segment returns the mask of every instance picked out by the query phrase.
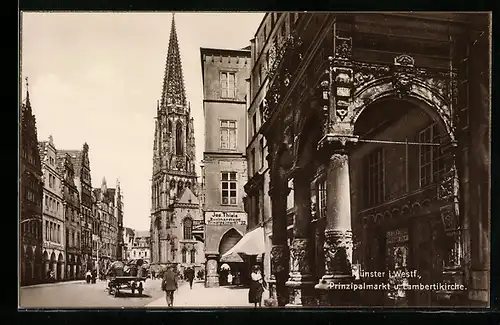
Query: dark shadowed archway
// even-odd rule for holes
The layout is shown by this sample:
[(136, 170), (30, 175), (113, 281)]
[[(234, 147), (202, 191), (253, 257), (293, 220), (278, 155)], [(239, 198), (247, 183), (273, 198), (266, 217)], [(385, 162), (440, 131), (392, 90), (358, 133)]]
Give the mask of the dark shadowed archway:
[(219, 252), (220, 256), (221, 256), (234, 246), (243, 236), (234, 228), (231, 228), (223, 235), (219, 243)]

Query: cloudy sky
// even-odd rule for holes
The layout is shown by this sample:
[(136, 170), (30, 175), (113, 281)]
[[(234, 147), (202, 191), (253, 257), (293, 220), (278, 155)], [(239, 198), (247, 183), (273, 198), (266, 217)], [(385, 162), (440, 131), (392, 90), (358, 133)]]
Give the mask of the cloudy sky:
[[(22, 17), (21, 61), (23, 78), (28, 77), (31, 102), (36, 116), (39, 141), (45, 140), (52, 134), (57, 149), (81, 149), (85, 141), (89, 144), (92, 182), (94, 187), (99, 187), (105, 176), (109, 187), (114, 187), (118, 177), (124, 193), (125, 216), (124, 225), (140, 230), (149, 230), (149, 224), (153, 137), (156, 102), (160, 97), (171, 23), (171, 13), (24, 13)], [(200, 47), (227, 48), (239, 49), (248, 45), (263, 17), (263, 13), (176, 13), (175, 18), (187, 95), (194, 119), (198, 162), (202, 159), (204, 127), (203, 122)]]

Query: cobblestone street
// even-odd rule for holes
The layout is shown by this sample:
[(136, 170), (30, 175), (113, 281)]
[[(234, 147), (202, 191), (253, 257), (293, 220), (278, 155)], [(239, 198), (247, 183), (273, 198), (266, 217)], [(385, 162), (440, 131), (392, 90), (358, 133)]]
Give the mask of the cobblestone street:
[(161, 297), (165, 297), (161, 289), (161, 281), (148, 279), (145, 283), (145, 289), (141, 297), (136, 292), (133, 296), (129, 290), (125, 290), (116, 298), (108, 294), (106, 287), (106, 281), (99, 281), (95, 284), (87, 284), (84, 280), (76, 281), (20, 287), (19, 296), (19, 308), (98, 308), (143, 307)]
[[(188, 284), (184, 283), (180, 285), (174, 296), (174, 308), (240, 308), (244, 307), (248, 308), (253, 306), (248, 303), (248, 289), (240, 286), (228, 286), (212, 288), (205, 288), (203, 282), (197, 282), (193, 284), (193, 288), (191, 290)], [(167, 308), (165, 293), (161, 297), (145, 306), (147, 308)]]

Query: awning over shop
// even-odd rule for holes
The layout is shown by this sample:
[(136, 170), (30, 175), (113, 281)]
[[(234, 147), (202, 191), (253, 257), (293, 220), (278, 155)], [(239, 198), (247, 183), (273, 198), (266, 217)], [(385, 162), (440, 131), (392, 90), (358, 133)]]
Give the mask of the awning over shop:
[(264, 231), (262, 226), (251, 231), (243, 236), (230, 250), (223, 254), (222, 258), (234, 254), (234, 253), (250, 255), (257, 255), (261, 254), (265, 252)]
[(232, 253), (230, 254), (225, 254), (220, 258), (220, 262), (229, 263), (243, 263), (244, 261), (241, 256), (237, 253)]

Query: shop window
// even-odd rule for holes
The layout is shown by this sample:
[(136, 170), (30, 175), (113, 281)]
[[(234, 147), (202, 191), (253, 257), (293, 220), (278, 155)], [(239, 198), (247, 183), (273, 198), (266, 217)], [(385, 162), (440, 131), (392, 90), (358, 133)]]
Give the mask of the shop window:
[(237, 199), (237, 181), (236, 172), (224, 172), (220, 174), (222, 178), (221, 183), (221, 189), (222, 205), (236, 205)]

